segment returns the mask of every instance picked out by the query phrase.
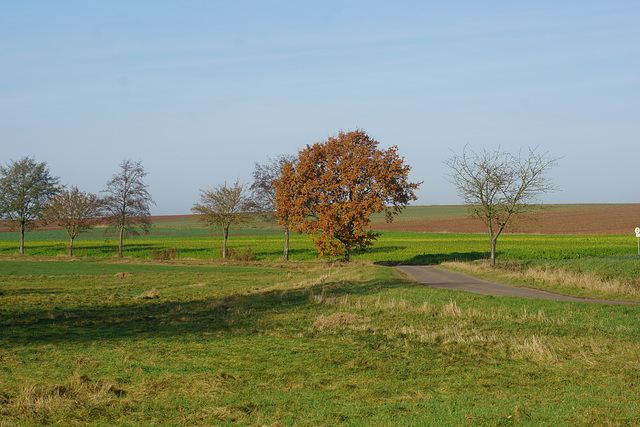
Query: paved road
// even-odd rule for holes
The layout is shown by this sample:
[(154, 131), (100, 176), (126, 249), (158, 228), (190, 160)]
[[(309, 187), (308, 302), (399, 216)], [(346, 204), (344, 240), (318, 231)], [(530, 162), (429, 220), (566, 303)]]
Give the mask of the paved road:
[(514, 297), (548, 299), (562, 301), (572, 301), (594, 303), (600, 303), (624, 305), (639, 305), (636, 303), (590, 299), (565, 296), (544, 291), (527, 288), (523, 288), (493, 283), (462, 274), (442, 270), (427, 266), (397, 266), (396, 268), (418, 282), (436, 288), (468, 292), (488, 295)]

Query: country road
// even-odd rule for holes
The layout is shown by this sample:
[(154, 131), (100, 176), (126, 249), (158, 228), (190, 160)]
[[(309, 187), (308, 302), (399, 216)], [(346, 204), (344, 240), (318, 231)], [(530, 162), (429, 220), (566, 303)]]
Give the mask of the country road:
[(511, 297), (547, 299), (553, 300), (624, 305), (638, 305), (638, 303), (617, 301), (599, 300), (566, 296), (549, 292), (527, 288), (515, 287), (486, 281), (459, 273), (455, 273), (439, 269), (429, 266), (397, 266), (396, 269), (402, 272), (414, 280), (425, 285), (436, 288), (468, 292), (487, 295)]

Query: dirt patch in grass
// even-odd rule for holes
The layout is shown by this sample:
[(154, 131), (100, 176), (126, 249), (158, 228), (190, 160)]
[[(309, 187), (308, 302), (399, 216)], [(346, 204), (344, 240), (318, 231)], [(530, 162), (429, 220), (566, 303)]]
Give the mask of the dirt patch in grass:
[[(574, 207), (570, 206), (540, 211), (512, 223), (506, 232), (520, 234), (633, 234), (635, 227), (640, 226), (640, 204), (629, 205), (578, 205)], [(383, 223), (375, 224), (374, 229), (382, 231), (398, 231), (444, 233), (486, 233), (486, 228), (480, 219), (466, 217), (450, 218), (430, 218), (424, 217), (399, 221), (389, 224)]]
[(113, 276), (116, 277), (129, 277), (133, 275), (132, 273), (124, 272), (118, 272)]
[(313, 327), (320, 330), (328, 328), (335, 329), (347, 325), (359, 324), (364, 323), (369, 323), (372, 319), (368, 317), (359, 316), (354, 314), (342, 312), (338, 312), (333, 314), (329, 316), (321, 316), (317, 318), (313, 325)]

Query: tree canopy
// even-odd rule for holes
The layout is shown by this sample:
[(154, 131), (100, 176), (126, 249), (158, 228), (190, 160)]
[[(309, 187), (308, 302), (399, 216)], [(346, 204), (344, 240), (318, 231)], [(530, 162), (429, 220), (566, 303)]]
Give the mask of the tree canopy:
[(538, 154), (537, 149), (529, 149), (527, 153), (513, 154), (498, 150), (474, 152), (465, 148), (461, 154), (455, 154), (444, 162), (450, 169), (449, 180), (455, 185), (460, 196), (469, 208), (470, 215), (481, 219), (487, 228), (490, 241), (490, 264), (495, 265), (497, 240), (507, 225), (520, 215), (532, 211), (541, 207), (538, 196), (557, 189), (546, 175), (549, 169), (556, 165), (558, 158), (551, 157), (547, 152)]
[(70, 240), (68, 256), (73, 256), (74, 239), (83, 233), (91, 229), (100, 219), (102, 211), (102, 202), (97, 195), (83, 192), (74, 186), (70, 189), (65, 189), (61, 191), (53, 197), (44, 212), (44, 216), (47, 222), (54, 223), (65, 229)]
[(147, 233), (151, 227), (150, 210), (150, 205), (154, 203), (144, 180), (147, 174), (141, 161), (124, 160), (120, 165), (120, 171), (112, 176), (111, 180), (107, 181), (106, 188), (103, 192), (107, 195), (103, 198), (105, 218), (110, 229), (117, 229), (119, 237), (118, 257), (122, 257), (123, 251), (123, 237), (128, 234), (138, 234), (138, 228)]
[[(269, 159), (265, 164), (255, 163), (255, 168), (253, 174), (254, 180), (250, 187), (251, 193), (249, 208), (254, 211), (267, 215), (272, 219), (275, 212), (276, 189), (274, 183), (281, 176), (283, 168), (288, 164), (296, 164), (296, 156), (283, 154)], [(288, 261), (289, 251), (289, 227), (285, 220), (282, 224), (284, 227), (285, 240), (284, 245), (284, 259)]]
[(414, 193), (421, 183), (408, 182), (410, 168), (398, 154), (396, 145), (384, 150), (378, 148), (379, 142), (371, 138), (362, 129), (350, 132), (341, 132), (325, 141), (310, 145), (299, 152), (296, 164), (288, 163), (284, 165), (280, 178), (275, 181), (276, 194), (275, 207), (280, 223), (287, 224), (296, 232), (306, 232), (315, 237), (315, 245), (321, 257), (326, 253), (333, 255), (343, 255), (345, 261), (349, 261), (351, 252), (364, 252), (380, 234), (370, 230), (370, 215), (385, 212), (386, 221), (390, 222), (409, 202), (417, 199)]
[(229, 185), (225, 182), (223, 185), (219, 185), (210, 190), (201, 190), (201, 194), (200, 203), (196, 203), (190, 210), (198, 215), (197, 219), (202, 222), (208, 227), (221, 228), (223, 232), (223, 241), (222, 258), (227, 258), (227, 243), (229, 232), (231, 225), (247, 222), (248, 218), (246, 211), (248, 202), (246, 195), (246, 187), (237, 180), (233, 185)]
[(18, 161), (14, 161), (4, 166), (0, 166), (0, 219), (7, 220), (20, 231), (20, 255), (24, 254), (24, 236), (26, 231), (35, 227), (36, 221), (42, 219), (42, 214), (51, 197), (55, 195), (59, 189), (59, 178), (52, 176), (46, 162), (37, 163), (33, 158), (27, 156)]

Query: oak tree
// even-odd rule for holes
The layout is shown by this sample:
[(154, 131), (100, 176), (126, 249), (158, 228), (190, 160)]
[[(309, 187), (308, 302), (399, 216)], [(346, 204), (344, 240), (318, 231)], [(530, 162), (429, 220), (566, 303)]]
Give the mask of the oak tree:
[(148, 175), (140, 161), (125, 160), (120, 165), (120, 171), (112, 176), (111, 180), (107, 182), (106, 189), (101, 192), (106, 193), (103, 202), (105, 219), (109, 229), (116, 229), (119, 237), (118, 256), (122, 258), (123, 250), (123, 240), (126, 235), (135, 235), (139, 234), (138, 228), (147, 234), (151, 226), (150, 211), (150, 205), (154, 203), (146, 185), (143, 179)]
[(232, 185), (225, 184), (214, 187), (212, 190), (200, 190), (201, 194), (200, 203), (196, 203), (190, 210), (197, 215), (197, 219), (205, 224), (206, 227), (221, 228), (223, 232), (223, 242), (222, 257), (224, 260), (227, 256), (227, 243), (230, 227), (235, 224), (247, 222), (249, 218), (246, 212), (248, 200), (246, 194), (246, 186), (237, 181)]
[[(281, 154), (273, 158), (269, 158), (267, 162), (263, 164), (255, 163), (253, 175), (254, 180), (250, 187), (251, 193), (249, 204), (249, 208), (253, 211), (267, 215), (272, 219), (275, 212), (275, 204), (276, 192), (274, 183), (280, 176), (285, 165), (290, 163), (295, 165), (296, 157), (292, 155)], [(284, 259), (288, 261), (289, 251), (289, 227), (286, 221), (283, 222), (285, 238), (284, 247)]]
[(310, 145), (299, 152), (297, 164), (287, 163), (283, 168), (280, 178), (275, 181), (276, 193), (276, 212), (281, 223), (288, 223), (295, 232), (306, 232), (315, 237), (315, 245), (321, 257), (325, 254), (342, 255), (345, 261), (349, 261), (352, 252), (361, 253), (371, 246), (379, 234), (370, 230), (370, 215), (385, 212), (386, 221), (390, 222), (411, 201), (417, 199), (414, 193), (421, 183), (408, 182), (410, 168), (397, 153), (397, 147), (393, 146), (385, 150), (378, 148), (379, 142), (368, 136), (362, 129), (347, 133), (341, 132), (325, 141)]
[(61, 191), (53, 197), (44, 212), (44, 217), (47, 222), (54, 223), (63, 228), (66, 232), (70, 240), (68, 256), (73, 257), (74, 239), (83, 233), (91, 229), (99, 222), (102, 211), (102, 202), (96, 194), (82, 192), (75, 186), (69, 190), (65, 189)]
[(0, 166), (0, 219), (9, 221), (11, 225), (20, 231), (20, 245), (19, 254), (24, 255), (24, 244), (25, 232), (35, 227), (38, 220), (43, 219), (42, 214), (51, 197), (55, 195), (59, 189), (59, 178), (52, 176), (46, 162), (37, 163), (34, 159), (27, 156), (18, 161), (14, 161), (4, 166)]
[(520, 215), (531, 212), (541, 207), (538, 196), (557, 189), (546, 175), (550, 168), (556, 166), (558, 158), (551, 157), (548, 152), (540, 153), (534, 148), (525, 153), (512, 154), (498, 149), (491, 151), (484, 150), (477, 152), (468, 150), (466, 145), (461, 154), (455, 154), (444, 162), (451, 170), (448, 179), (456, 186), (458, 193), (468, 207), (471, 216), (476, 217), (483, 221), (487, 228), (490, 242), (490, 265), (495, 266), (497, 240), (506, 227)]

